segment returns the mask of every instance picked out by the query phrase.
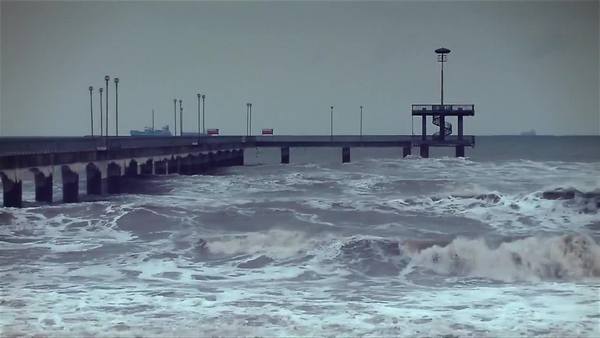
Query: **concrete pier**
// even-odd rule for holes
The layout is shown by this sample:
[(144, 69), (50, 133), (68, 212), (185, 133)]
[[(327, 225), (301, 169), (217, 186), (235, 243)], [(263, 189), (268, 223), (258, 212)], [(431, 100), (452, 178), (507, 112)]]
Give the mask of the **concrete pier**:
[(13, 179), (9, 178), (6, 174), (0, 173), (3, 185), (3, 191), (4, 207), (11, 207), (22, 208), (22, 181), (19, 179)]
[(63, 165), (61, 168), (62, 181), (63, 191), (63, 203), (75, 203), (79, 201), (79, 196), (78, 198), (79, 190), (79, 175), (69, 167), (67, 165)]
[(284, 164), (289, 164), (290, 162), (290, 148), (288, 147), (281, 147), (281, 163)]
[(343, 147), (342, 150), (342, 163), (349, 163), (350, 161), (350, 147)]
[(35, 200), (39, 202), (46, 202), (51, 203), (53, 199), (53, 191), (52, 187), (53, 183), (53, 176), (51, 172), (47, 176), (42, 172), (35, 167), (32, 171), (34, 173), (35, 193)]
[(107, 167), (107, 176), (106, 180), (107, 192), (109, 194), (116, 194), (120, 193), (121, 171), (121, 167), (117, 164), (113, 162), (110, 162)]
[[(420, 147), (421, 156), (429, 157), (429, 147), (454, 147), (458, 156), (464, 156), (464, 148), (475, 146), (475, 137), (459, 133), (458, 137), (449, 134), (442, 142), (438, 136), (416, 135), (310, 135), (246, 136), (111, 137), (0, 137), (0, 170), (3, 186), (4, 206), (22, 207), (22, 183), (18, 175), (19, 171), (26, 170), (33, 172), (36, 183), (36, 201), (52, 202), (52, 176), (41, 168), (60, 167), (63, 174), (63, 199), (67, 202), (78, 201), (78, 179), (74, 166), (85, 167), (87, 195), (96, 195), (106, 193), (115, 194), (120, 192), (121, 175), (136, 176), (161, 175), (179, 173), (189, 175), (208, 172), (216, 168), (244, 164), (244, 149), (272, 147), (281, 150), (281, 163), (290, 163), (290, 149), (294, 147), (322, 147), (342, 149), (342, 163), (350, 162), (350, 149), (356, 147), (385, 147), (402, 148), (403, 157), (409, 155), (414, 147)], [(438, 114), (439, 106), (426, 106), (425, 110), (415, 107), (419, 114)], [(461, 114), (472, 111), (471, 106), (453, 106), (447, 109), (463, 110)], [(103, 188), (103, 172), (98, 168), (107, 165), (106, 188)]]
[(102, 181), (101, 172), (96, 165), (92, 163), (88, 163), (86, 166), (86, 190), (88, 195), (102, 195)]

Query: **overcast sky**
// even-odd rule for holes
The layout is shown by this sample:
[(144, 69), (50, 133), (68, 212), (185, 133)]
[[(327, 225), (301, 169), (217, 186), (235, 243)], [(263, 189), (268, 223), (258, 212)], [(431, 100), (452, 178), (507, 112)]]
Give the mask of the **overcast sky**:
[[(110, 131), (114, 134), (114, 76), (120, 77), (119, 92), (120, 135), (150, 124), (151, 109), (156, 109), (157, 125), (173, 124), (173, 97), (183, 98), (185, 131), (196, 131), (197, 92), (206, 93), (207, 127), (220, 128), (225, 135), (245, 133), (245, 102), (253, 102), (254, 132), (266, 127), (274, 128), (276, 134), (329, 134), (329, 106), (334, 104), (334, 129), (337, 134), (358, 133), (360, 104), (365, 106), (364, 132), (376, 134), (411, 133), (410, 104), (439, 102), (439, 65), (432, 50), (443, 46), (452, 50), (445, 68), (446, 103), (475, 103), (476, 116), (465, 121), (466, 134), (512, 134), (533, 128), (540, 134), (600, 134), (599, 90), (599, 1), (579, 2), (502, 2), (197, 2), (21, 2), (1, 1), (1, 74), (0, 131), (2, 135), (89, 135), (89, 86), (102, 87), (104, 74), (110, 75)], [(99, 98), (94, 90), (94, 111), (98, 127)], [(415, 133), (420, 130), (420, 122), (415, 119)]]

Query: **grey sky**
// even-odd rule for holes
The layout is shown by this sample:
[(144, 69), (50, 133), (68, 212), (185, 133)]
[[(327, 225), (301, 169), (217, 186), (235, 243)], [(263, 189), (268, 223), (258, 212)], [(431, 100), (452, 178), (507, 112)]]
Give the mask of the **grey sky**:
[[(600, 134), (599, 89), (599, 2), (576, 2), (217, 2), (1, 2), (1, 76), (0, 130), (2, 135), (81, 135), (89, 133), (89, 85), (100, 87), (105, 74), (119, 77), (120, 134), (149, 125), (152, 107), (157, 111), (157, 125), (173, 124), (173, 97), (183, 98), (186, 130), (196, 131), (196, 92), (207, 94), (207, 127), (219, 127), (225, 135), (245, 132), (245, 102), (253, 102), (254, 130), (272, 126), (277, 134), (327, 134), (329, 130), (329, 105), (335, 105), (335, 133), (358, 133), (359, 105), (365, 105), (365, 133), (386, 134), (411, 132), (410, 104), (439, 101), (439, 68), (432, 50), (442, 46), (452, 49), (446, 69), (446, 102), (476, 103), (476, 116), (465, 121), (466, 134), (507, 134), (535, 128), (541, 134)], [(111, 134), (114, 130), (114, 85), (111, 78), (110, 96)], [(95, 90), (94, 113), (98, 115), (99, 103)], [(415, 119), (415, 131), (420, 130)]]

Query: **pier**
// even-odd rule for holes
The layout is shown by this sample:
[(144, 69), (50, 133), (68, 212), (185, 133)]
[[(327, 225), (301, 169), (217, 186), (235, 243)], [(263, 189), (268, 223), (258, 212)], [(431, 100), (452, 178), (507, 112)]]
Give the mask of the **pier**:
[(455, 147), (458, 155), (464, 156), (464, 148), (475, 146), (475, 136), (461, 134), (460, 136), (448, 136), (442, 140), (435, 136), (389, 135), (282, 136), (220, 136), (122, 137), (10, 137), (0, 138), (0, 173), (3, 189), (3, 206), (8, 207), (22, 207), (23, 175), (33, 175), (36, 202), (52, 203), (55, 199), (52, 188), (55, 173), (60, 172), (63, 190), (62, 201), (66, 203), (79, 202), (79, 177), (85, 175), (85, 190), (87, 195), (120, 194), (120, 181), (122, 177), (178, 174), (183, 175), (201, 174), (217, 168), (244, 164), (244, 148), (276, 147), (281, 149), (281, 163), (290, 163), (290, 147), (329, 147), (340, 148), (340, 160), (345, 163), (351, 162), (351, 149), (358, 147), (398, 147), (398, 157), (412, 154), (412, 148), (418, 147), (422, 157), (428, 157), (428, 147)]

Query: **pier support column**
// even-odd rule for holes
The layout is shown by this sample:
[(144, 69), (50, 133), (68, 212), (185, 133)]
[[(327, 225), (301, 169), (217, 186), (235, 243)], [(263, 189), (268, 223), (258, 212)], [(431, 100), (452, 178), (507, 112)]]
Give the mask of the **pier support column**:
[(217, 153), (212, 151), (208, 153), (208, 160), (207, 169), (209, 170), (215, 168), (217, 165)]
[(406, 146), (404, 147), (403, 148), (403, 157), (405, 157), (409, 155), (411, 155), (412, 146)]
[(235, 151), (236, 157), (236, 165), (243, 166), (244, 164), (244, 149), (239, 149)]
[(427, 130), (426, 132), (427, 127), (426, 126), (427, 120), (425, 115), (422, 115), (422, 128), (421, 126), (422, 132), (422, 140), (426, 140), (427, 134), (426, 136)]
[(425, 144), (421, 144), (420, 147), (420, 156), (423, 158), (428, 158), (429, 156), (429, 145)]
[(179, 174), (182, 175), (191, 175), (192, 173), (192, 159), (191, 155), (188, 155), (180, 159)]
[(200, 154), (198, 155), (199, 167), (199, 173), (205, 173), (209, 166), (209, 158), (208, 154)]
[(173, 156), (172, 155), (171, 159), (167, 160), (168, 175), (169, 174), (177, 173), (179, 165), (178, 164), (178, 158), (176, 158)]
[(143, 175), (148, 176), (153, 174), (153, 165), (154, 163), (152, 159), (148, 159), (147, 161), (141, 164), (140, 165), (140, 175)]
[(100, 195), (102, 192), (102, 184), (101, 173), (99, 169), (96, 165), (92, 163), (88, 163), (86, 166), (86, 190), (88, 195)]
[(52, 187), (53, 181), (53, 177), (52, 172), (47, 176), (36, 168), (32, 170), (34, 174), (35, 190), (35, 200), (39, 202), (46, 202), (51, 203), (53, 199), (53, 192)]
[(343, 147), (342, 150), (342, 163), (349, 163), (350, 161), (350, 147)]
[(127, 177), (136, 177), (138, 174), (138, 165), (137, 161), (132, 159), (126, 167), (125, 166), (124, 175)]
[(154, 170), (156, 175), (166, 175), (167, 173), (167, 160), (160, 160), (154, 162)]
[(78, 202), (79, 182), (79, 175), (75, 172), (71, 170), (68, 166), (64, 165), (61, 168), (62, 179), (63, 191), (63, 203), (73, 203)]
[(455, 147), (455, 151), (456, 157), (465, 157), (465, 146), (460, 146), (460, 145)]
[(463, 116), (458, 116), (458, 139), (461, 140), (463, 139)]
[(4, 173), (0, 172), (1, 177), (3, 185), (3, 195), (4, 207), (9, 207), (22, 208), (22, 181), (17, 179), (12, 179), (7, 176)]
[(120, 193), (121, 173), (121, 168), (117, 163), (112, 162), (107, 165), (107, 177), (106, 181), (107, 189), (107, 193), (112, 194), (116, 194)]
[(289, 164), (290, 162), (290, 148), (288, 147), (281, 147), (281, 163), (284, 164)]

